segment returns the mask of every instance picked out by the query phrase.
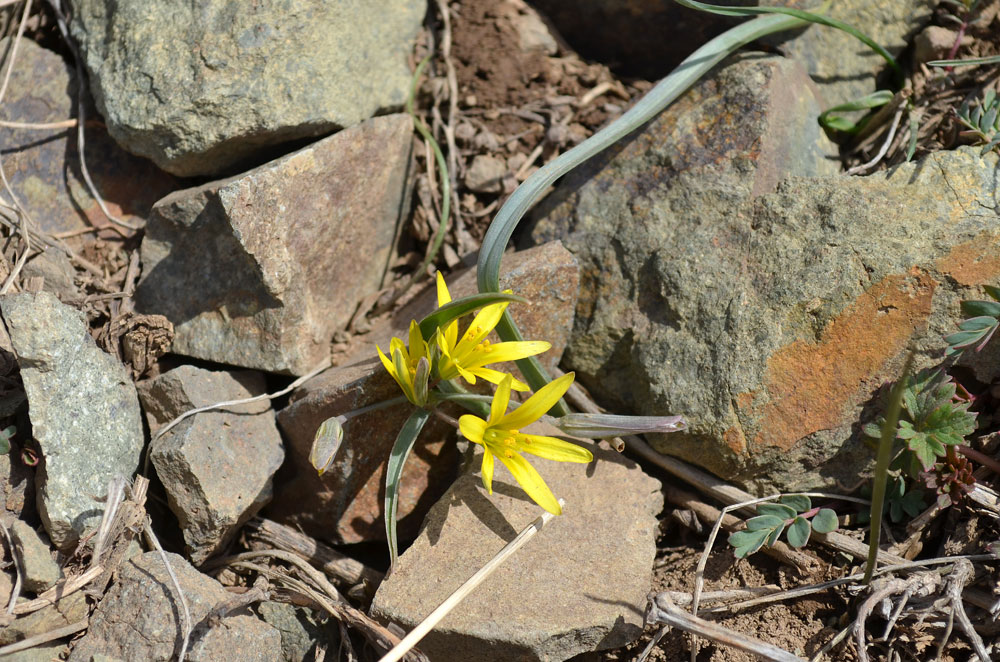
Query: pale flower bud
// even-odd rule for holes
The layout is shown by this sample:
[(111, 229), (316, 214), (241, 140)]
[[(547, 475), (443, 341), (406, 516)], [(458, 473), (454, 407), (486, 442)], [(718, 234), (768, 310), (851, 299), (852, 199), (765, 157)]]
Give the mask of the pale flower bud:
[(335, 416), (327, 419), (320, 425), (316, 432), (309, 456), (309, 461), (321, 477), (328, 470), (336, 456), (344, 437), (343, 423), (347, 420), (344, 416)]

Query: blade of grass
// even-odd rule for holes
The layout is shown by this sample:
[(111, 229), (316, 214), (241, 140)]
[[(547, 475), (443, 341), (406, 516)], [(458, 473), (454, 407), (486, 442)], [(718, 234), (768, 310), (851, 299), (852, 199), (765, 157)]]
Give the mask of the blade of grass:
[(493, 293), (480, 293), (457, 299), (438, 308), (419, 322), (422, 337), (429, 340), (433, 334), (435, 330), (446, 325), (451, 321), (482, 307), (501, 302), (515, 302), (526, 303), (525, 299), (514, 294), (495, 292)]
[(875, 570), (880, 540), (883, 508), (886, 492), (886, 484), (893, 442), (897, 434), (897, 429), (903, 396), (913, 361), (912, 352), (905, 361), (902, 373), (891, 392), (885, 420), (882, 427), (873, 482), (870, 516), (869, 549), (863, 582), (866, 586), (870, 581)]

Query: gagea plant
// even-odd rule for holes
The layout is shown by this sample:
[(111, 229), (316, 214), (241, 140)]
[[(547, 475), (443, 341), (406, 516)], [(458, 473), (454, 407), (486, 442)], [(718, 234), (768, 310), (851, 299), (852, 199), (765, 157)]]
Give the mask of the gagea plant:
[[(483, 447), (481, 474), (484, 487), (491, 494), (497, 461), (507, 469), (534, 502), (553, 514), (561, 514), (560, 504), (535, 467), (524, 456), (529, 455), (560, 462), (588, 463), (594, 459), (590, 449), (555, 437), (526, 433), (521, 430), (551, 412), (575, 380), (572, 372), (546, 384), (519, 405), (511, 399), (512, 391), (529, 392), (529, 386), (496, 366), (541, 354), (552, 347), (544, 340), (493, 341), (490, 336), (512, 302), (524, 301), (511, 292), (487, 293), (453, 300), (440, 273), (437, 278), (438, 309), (419, 322), (411, 321), (407, 339), (392, 338), (387, 353), (377, 348), (382, 365), (398, 385), (401, 396), (328, 419), (317, 430), (309, 460), (321, 475), (332, 463), (344, 437), (344, 423), (352, 417), (379, 408), (407, 403), (413, 408), (391, 450), (386, 472), (385, 522), (392, 563), (397, 559), (396, 512), (399, 484), (407, 458), (427, 420), (434, 414), (455, 425), (466, 439)], [(684, 429), (686, 423), (679, 417), (635, 417), (576, 413), (551, 421), (568, 434), (588, 438), (611, 437), (634, 432), (669, 432)], [(470, 410), (457, 421), (436, 409), (445, 402), (453, 402)], [(464, 386), (477, 384), (481, 380), (497, 385), (493, 397), (471, 393)], [(473, 319), (463, 327), (462, 320), (470, 315)]]

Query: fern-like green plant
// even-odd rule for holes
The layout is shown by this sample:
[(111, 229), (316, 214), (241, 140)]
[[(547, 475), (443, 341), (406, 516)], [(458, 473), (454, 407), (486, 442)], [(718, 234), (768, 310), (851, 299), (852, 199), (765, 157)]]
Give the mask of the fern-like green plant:
[(975, 139), (979, 144), (984, 144), (980, 154), (984, 154), (1000, 145), (1000, 102), (994, 89), (988, 89), (980, 100), (974, 103), (969, 100), (964, 101), (957, 111), (958, 120), (968, 129), (960, 133), (962, 137)]
[(747, 529), (735, 532), (728, 537), (728, 542), (734, 549), (734, 555), (738, 558), (744, 558), (758, 551), (765, 543), (770, 546), (775, 545), (784, 530), (789, 545), (795, 548), (803, 547), (808, 541), (812, 530), (822, 533), (827, 533), (837, 529), (839, 522), (835, 512), (828, 508), (813, 508), (809, 497), (804, 495), (784, 495), (775, 503), (762, 503), (757, 506), (758, 515), (747, 520)]
[[(895, 437), (903, 442), (906, 448), (924, 471), (930, 470), (940, 458), (945, 456), (947, 446), (961, 444), (966, 436), (972, 433), (976, 426), (976, 414), (969, 411), (970, 402), (956, 399), (957, 385), (942, 370), (925, 370), (908, 378), (902, 395), (902, 409)], [(879, 436), (884, 417), (864, 427), (864, 432), (875, 439)], [(903, 467), (908, 464), (905, 456), (901, 456)], [(907, 472), (912, 474), (915, 467), (911, 465)]]
[(993, 336), (1000, 324), (1000, 288), (991, 286), (984, 286), (984, 290), (994, 301), (976, 300), (962, 301), (960, 305), (963, 312), (970, 317), (959, 324), (959, 331), (944, 338), (948, 345), (946, 351), (947, 356), (959, 354), (969, 347), (975, 346), (975, 351), (981, 351)]

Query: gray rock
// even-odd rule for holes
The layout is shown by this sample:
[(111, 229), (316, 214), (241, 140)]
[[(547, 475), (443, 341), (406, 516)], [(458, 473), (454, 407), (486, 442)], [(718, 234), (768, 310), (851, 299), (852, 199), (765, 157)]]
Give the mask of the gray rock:
[[(0, 127), (0, 143), (5, 151), (3, 165), (7, 177), (35, 224), (34, 229), (50, 234), (80, 230), (107, 225), (108, 221), (87, 188), (80, 170), (76, 129), (60, 132), (41, 132), (34, 130)], [(63, 121), (77, 116), (77, 83), (73, 66), (56, 53), (45, 49), (26, 38), (19, 41), (17, 59), (4, 98), (4, 120), (31, 123)], [(86, 127), (86, 164), (94, 183), (112, 212), (128, 222), (141, 224), (155, 201), (177, 186), (175, 180), (148, 161), (125, 152), (102, 128)], [(9, 40), (0, 40), (0, 52), (8, 52)], [(79, 239), (70, 237), (67, 241), (77, 247)], [(96, 119), (96, 111), (91, 107), (88, 118)]]
[(262, 619), (280, 632), (282, 654), (279, 659), (283, 662), (301, 662), (315, 658), (310, 654), (319, 641), (327, 651), (334, 650), (337, 644), (336, 627), (331, 621), (324, 626), (318, 625), (305, 610), (297, 608), (289, 604), (268, 601), (259, 604), (256, 609)]
[[(880, 88), (885, 89), (890, 85), (877, 85), (876, 74), (890, 67), (884, 59), (856, 38), (841, 30), (813, 24), (803, 31), (785, 32), (766, 37), (764, 41), (777, 45), (784, 54), (802, 64), (820, 88), (825, 103), (830, 106), (858, 99)], [(933, 8), (939, 3), (935, 0), (895, 0), (891, 2), (866, 2), (862, 0), (839, 0), (831, 5), (824, 15), (839, 20), (860, 30), (896, 57), (905, 49), (918, 31), (929, 22)], [(798, 0), (759, 0), (761, 6), (789, 6), (802, 8)]]
[[(44, 645), (36, 646), (26, 650), (20, 651), (0, 657), (3, 662), (50, 662), (63, 659), (65, 653), (69, 647), (65, 644), (56, 644), (52, 645), (46, 644)], [(94, 662), (102, 662), (95, 659)]]
[(83, 0), (74, 4), (73, 32), (81, 44), (94, 96), (113, 137), (131, 152), (148, 157), (169, 172), (183, 176), (218, 174), (249, 158), (258, 158), (275, 145), (352, 126), (382, 111), (403, 107), (411, 78), (406, 61), (427, 7), (423, 0), (391, 0), (326, 3), (318, 0), (297, 3), (293, 10), (279, 2), (262, 2), (245, 12), (222, 0), (179, 5), (169, 0), (150, 2), (109, 2), (105, 0)]
[[(77, 642), (69, 658), (69, 662), (90, 662), (92, 655), (102, 654), (126, 660), (142, 660), (148, 662), (170, 662), (180, 648), (181, 626), (175, 588), (159, 552), (149, 552), (122, 565), (118, 579), (105, 594), (91, 617), (87, 634)], [(192, 662), (272, 662), (281, 658), (280, 634), (268, 624), (254, 617), (236, 612), (223, 618), (209, 629), (197, 628), (192, 634), (186, 659)], [(200, 623), (212, 609), (231, 600), (232, 596), (215, 580), (198, 572), (180, 556), (166, 553), (183, 593), (194, 625)]]
[[(431, 285), (384, 324), (377, 325), (363, 337), (366, 344), (356, 347), (340, 364), (304, 384), (292, 396), (292, 402), (277, 415), (288, 444), (289, 457), (273, 503), (268, 507), (267, 516), (295, 527), (321, 540), (348, 543), (384, 538), (383, 509), (384, 467), (397, 434), (410, 412), (409, 406), (397, 406), (360, 415), (345, 424), (345, 439), (333, 465), (320, 477), (308, 460), (316, 429), (327, 418), (400, 395), (399, 389), (374, 355), (375, 343), (385, 350), (392, 335), (405, 338), (411, 319), (421, 319), (436, 308), (435, 288)], [(504, 259), (501, 285), (529, 300), (509, 307), (525, 338), (549, 340), (553, 349), (538, 358), (550, 369), (557, 364), (569, 337), (580, 276), (574, 259), (557, 241), (539, 247), (509, 255)], [(404, 466), (398, 511), (400, 539), (414, 537), (427, 509), (440, 497), (455, 474), (457, 457), (451, 441), (454, 429), (433, 418), (425, 427), (417, 448)], [(477, 291), (473, 269), (450, 279), (449, 288), (454, 299)], [(512, 370), (514, 366), (506, 363), (501, 369)]]
[[(534, 232), (539, 239), (560, 236), (581, 262), (583, 288), (574, 333), (564, 361), (608, 405), (625, 412), (685, 414), (691, 429), (654, 440), (659, 451), (676, 455), (758, 492), (794, 491), (854, 484), (872, 456), (860, 439), (860, 423), (874, 415), (874, 392), (896, 377), (907, 347), (916, 349), (918, 369), (940, 362), (944, 335), (955, 330), (961, 298), (984, 298), (980, 285), (1000, 282), (1000, 263), (995, 256), (1000, 224), (995, 208), (997, 155), (980, 156), (972, 149), (934, 153), (922, 161), (868, 177), (787, 177), (774, 192), (753, 196), (760, 169), (697, 165), (652, 187), (649, 175), (678, 164), (664, 156), (677, 151), (660, 127), (699, 125), (696, 118), (671, 118), (668, 111), (597, 171), (587, 168), (572, 176)], [(722, 141), (725, 133), (712, 134), (704, 142)]]
[[(635, 463), (614, 452), (592, 446), (597, 462), (587, 465), (552, 462), (527, 456), (557, 497), (565, 498), (564, 510), (481, 585), (421, 641), (420, 648), (435, 662), (530, 660), (558, 662), (583, 652), (620, 647), (639, 637), (651, 576), (662, 496), (659, 481), (645, 475)], [(500, 464), (493, 479), (494, 495), (487, 495), (478, 473), (482, 456), (477, 452), (471, 464), (476, 475), (462, 475), (428, 514), (422, 532), (377, 591), (371, 610), (375, 617), (411, 629), (466, 580), (541, 512)], [(528, 430), (537, 434), (553, 434), (551, 426)]]
[(0, 297), (0, 309), (16, 354), (28, 400), (33, 435), (41, 450), (42, 460), (35, 477), (39, 512), (51, 540), (61, 549), (73, 545), (86, 528), (97, 523), (104, 509), (103, 498), (110, 480), (116, 476), (131, 477), (137, 468), (144, 440), (138, 400), (130, 375), (121, 363), (97, 347), (90, 335), (82, 313), (59, 302), (53, 295), (44, 292), (37, 294), (17, 294)]
[(361, 298), (378, 289), (388, 259), (397, 222), (406, 205), (412, 137), (411, 119), (403, 114), (375, 118), (234, 178), (171, 194), (156, 204), (142, 246), (144, 273), (136, 294), (139, 312), (164, 314), (174, 325), (173, 352), (204, 359), (267, 371), (304, 374), (328, 355), (333, 330), (345, 326)]
[(503, 179), (507, 171), (504, 161), (489, 155), (478, 155), (474, 158), (465, 175), (465, 186), (472, 191), (483, 193), (498, 193), (502, 191), (503, 185)]
[(53, 586), (61, 578), (62, 574), (60, 567), (52, 558), (50, 547), (31, 526), (21, 520), (15, 520), (10, 528), (10, 534), (21, 559), (24, 576), (24, 588), (33, 593), (38, 594)]
[(79, 622), (88, 617), (89, 609), (86, 597), (82, 592), (76, 592), (61, 599), (56, 602), (30, 614), (20, 616), (11, 623), (0, 629), (0, 645), (5, 645), (20, 641), (36, 635), (41, 635)]
[[(193, 563), (200, 564), (225, 546), (242, 525), (259, 511), (272, 497), (272, 477), (283, 461), (284, 450), (269, 401), (265, 400), (199, 414), (184, 421), (151, 443), (151, 460), (166, 490), (170, 507), (181, 525), (187, 551)], [(140, 384), (140, 395), (152, 434), (184, 411), (224, 401), (245, 399), (266, 392), (263, 376), (252, 372), (215, 372), (191, 366), (182, 366)]]
[[(914, 39), (913, 61), (917, 64), (922, 64), (929, 61), (939, 59), (946, 59), (958, 36), (957, 30), (941, 26), (929, 25), (920, 32)], [(962, 46), (970, 45), (974, 38), (970, 35), (965, 35), (962, 39)]]

